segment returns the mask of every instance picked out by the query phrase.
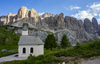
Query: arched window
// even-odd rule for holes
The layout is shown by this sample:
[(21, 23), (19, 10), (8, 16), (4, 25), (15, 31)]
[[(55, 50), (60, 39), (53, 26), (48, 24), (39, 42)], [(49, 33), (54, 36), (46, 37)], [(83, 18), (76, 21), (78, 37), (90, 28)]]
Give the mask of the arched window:
[(23, 53), (26, 53), (26, 48), (23, 48)]
[(30, 53), (33, 53), (33, 48), (31, 46), (30, 51)]

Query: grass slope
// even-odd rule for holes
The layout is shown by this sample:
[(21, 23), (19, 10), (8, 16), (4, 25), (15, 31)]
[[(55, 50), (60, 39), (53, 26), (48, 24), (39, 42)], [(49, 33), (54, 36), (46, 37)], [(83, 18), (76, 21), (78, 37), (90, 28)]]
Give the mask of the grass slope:
[(12, 50), (16, 51), (14, 52), (0, 52), (0, 58), (1, 57), (6, 56), (12, 54), (17, 53), (18, 43), (19, 39), (19, 35), (14, 33), (13, 32), (11, 29), (8, 28), (12, 26), (8, 25), (0, 25), (0, 51), (3, 49)]
[(82, 57), (83, 58), (89, 58), (95, 56), (99, 56), (100, 54), (100, 40), (98, 40), (93, 42), (82, 44), (83, 45), (78, 45), (74, 47), (72, 47), (65, 49), (53, 49), (53, 51), (47, 50), (45, 48), (45, 55), (41, 55), (36, 57), (34, 56), (29, 56), (27, 60), (14, 61), (4, 62), (4, 64), (57, 64), (63, 62), (69, 63), (67, 62), (69, 62), (68, 57), (75, 57), (75, 59), (78, 58)]
[(59, 52), (55, 54), (55, 56), (60, 57), (60, 56), (64, 56), (68, 57), (69, 56), (74, 57), (72, 56), (77, 57), (89, 58), (93, 56), (97, 56), (100, 55), (100, 40), (98, 40), (96, 41), (87, 43), (80, 45), (76, 45), (78, 46), (72, 47), (70, 48)]

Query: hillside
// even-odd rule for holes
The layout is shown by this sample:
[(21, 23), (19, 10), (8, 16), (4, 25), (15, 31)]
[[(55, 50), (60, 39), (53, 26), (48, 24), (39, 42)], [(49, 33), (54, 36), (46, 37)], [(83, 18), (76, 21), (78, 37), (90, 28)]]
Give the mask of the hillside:
[[(65, 49), (53, 49), (53, 51), (47, 50), (45, 48), (45, 55), (41, 55), (36, 57), (34, 56), (29, 56), (27, 60), (16, 61), (4, 62), (4, 64), (56, 64), (64, 62), (68, 63), (72, 63), (73, 62), (75, 64), (81, 63), (81, 62), (85, 63), (85, 61), (89, 59), (89, 58), (94, 61), (95, 61), (100, 58), (96, 56), (100, 56), (100, 49), (99, 44), (100, 46), (100, 40), (98, 40), (93, 42), (92, 42), (79, 45)], [(91, 64), (90, 62), (89, 64)]]
[[(18, 45), (17, 47), (19, 39), (19, 35), (14, 33), (13, 30), (12, 30), (8, 28), (12, 26), (8, 25), (0, 25), (0, 53), (0, 57), (5, 56), (16, 53), (17, 51), (17, 49)], [(6, 52), (1, 52), (1, 50), (2, 50), (5, 49), (8, 51)], [(9, 50), (13, 50), (15, 52), (9, 52)]]

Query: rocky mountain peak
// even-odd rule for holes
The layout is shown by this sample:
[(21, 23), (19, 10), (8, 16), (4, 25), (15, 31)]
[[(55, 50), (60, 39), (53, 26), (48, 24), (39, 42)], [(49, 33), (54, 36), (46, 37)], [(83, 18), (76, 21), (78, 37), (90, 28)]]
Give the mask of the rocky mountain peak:
[(85, 18), (84, 21), (84, 23), (90, 23), (91, 21), (87, 18)]
[(94, 31), (97, 31), (98, 29), (98, 23), (96, 19), (97, 18), (92, 18), (92, 22), (94, 29)]
[(15, 16), (17, 14), (8, 13), (8, 16)]
[(27, 7), (23, 6), (19, 9), (17, 16), (17, 18), (21, 19), (20, 18), (28, 17), (29, 8), (28, 10)]
[(27, 9), (27, 7), (23, 6), (19, 9)]
[(84, 20), (84, 26), (85, 30), (89, 33), (93, 33), (93, 29), (94, 30), (92, 22), (87, 18)]
[(50, 16), (54, 17), (54, 14), (48, 13), (44, 13), (42, 16), (42, 18), (50, 17)]
[(39, 16), (40, 15), (36, 12), (37, 11), (32, 8), (32, 11), (31, 9), (29, 13), (30, 17), (34, 17), (35, 18)]
[(87, 17), (84, 21), (84, 27), (87, 32), (92, 34), (96, 34), (98, 30), (98, 23), (96, 19), (97, 18), (92, 18), (92, 21), (90, 21)]
[(60, 13), (59, 16), (62, 17), (65, 15), (62, 13)]
[(31, 11), (35, 13), (37, 13), (35, 9), (31, 8), (33, 9)]

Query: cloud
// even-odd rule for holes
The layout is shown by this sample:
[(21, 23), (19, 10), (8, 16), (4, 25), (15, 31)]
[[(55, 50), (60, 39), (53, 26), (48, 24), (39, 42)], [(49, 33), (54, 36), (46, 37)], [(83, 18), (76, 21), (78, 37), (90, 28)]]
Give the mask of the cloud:
[(41, 13), (38, 14), (41, 16), (45, 13), (45, 12)]
[[(71, 16), (84, 20), (82, 19), (89, 18), (91, 21), (92, 18), (96, 16), (100, 16), (100, 3), (96, 4), (98, 3), (94, 3), (91, 5), (87, 5), (88, 9), (86, 10), (80, 11), (77, 13)], [(99, 20), (100, 22), (100, 19)]]
[(99, 12), (99, 16), (100, 18), (100, 14)]
[(100, 3), (96, 4), (97, 3), (92, 3), (94, 4), (89, 7), (92, 8), (93, 10), (96, 9), (94, 10), (99, 10), (100, 12)]
[(71, 6), (68, 7), (72, 10), (75, 9), (80, 9), (82, 7), (76, 6), (71, 5)]
[(97, 20), (100, 25), (100, 19), (97, 19)]
[(92, 19), (93, 17), (94, 16), (90, 13), (87, 12), (89, 11), (84, 11), (86, 10), (82, 11), (78, 11), (80, 12), (74, 15), (71, 15), (77, 18), (83, 19), (87, 18)]

